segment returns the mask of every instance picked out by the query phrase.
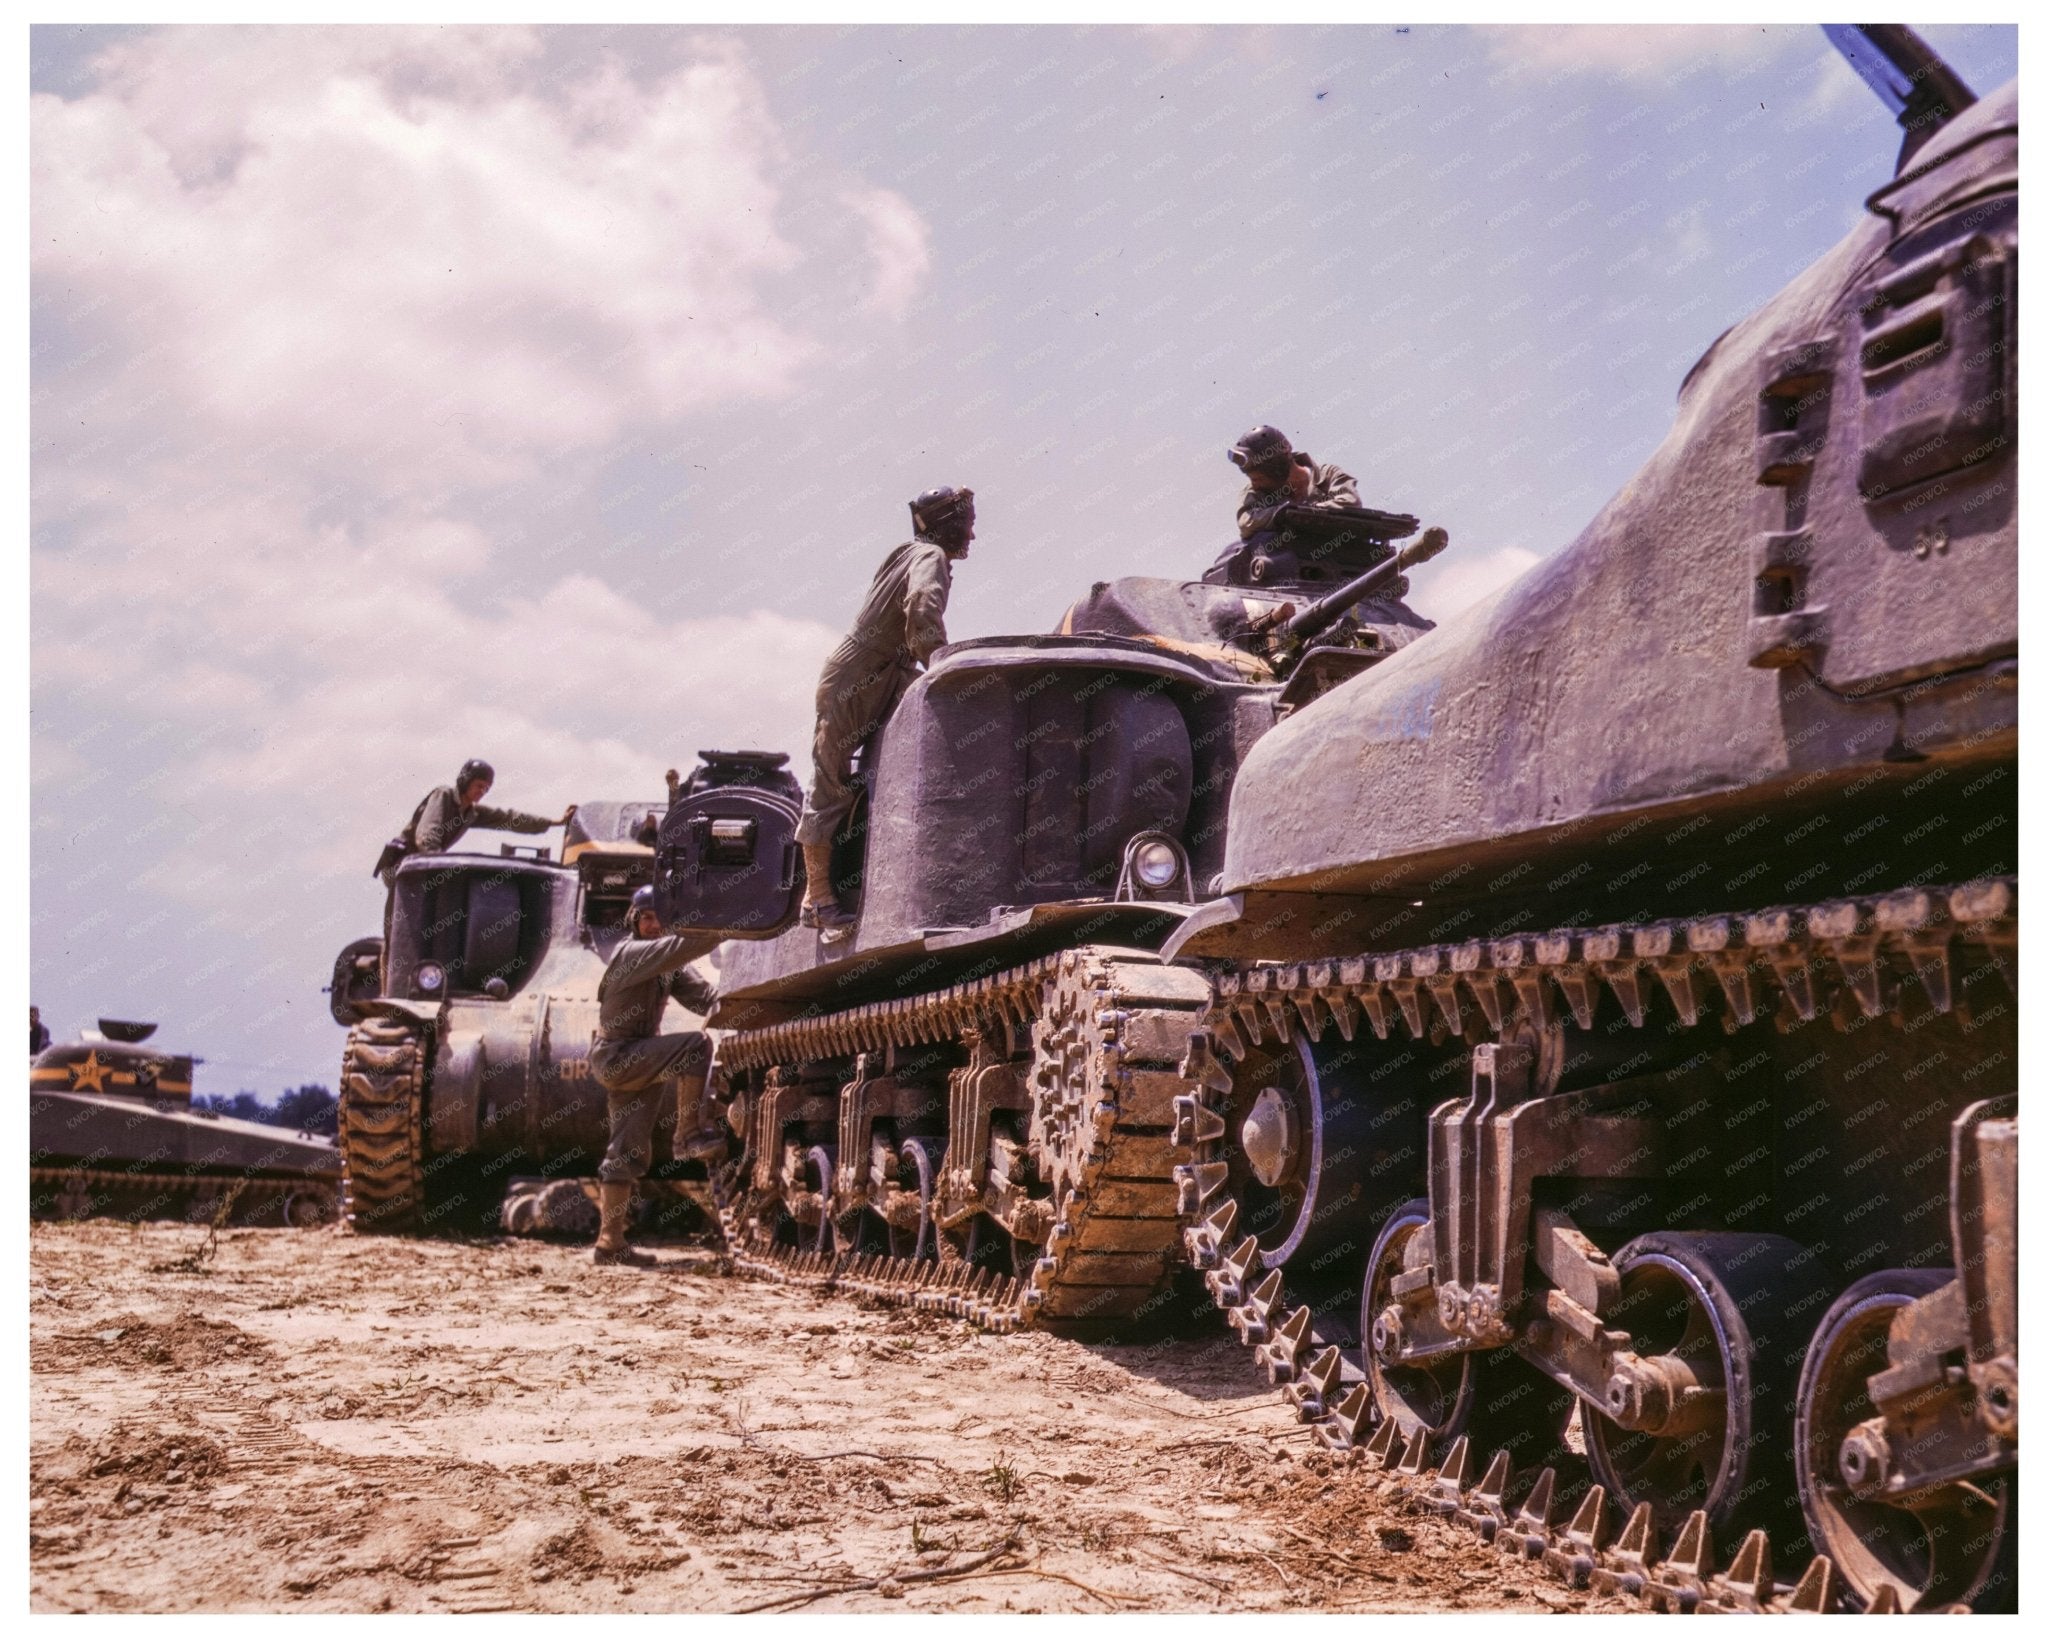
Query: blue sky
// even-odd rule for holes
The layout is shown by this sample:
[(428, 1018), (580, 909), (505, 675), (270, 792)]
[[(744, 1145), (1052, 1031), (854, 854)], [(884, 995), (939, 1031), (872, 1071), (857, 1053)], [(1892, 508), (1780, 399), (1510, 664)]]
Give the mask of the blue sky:
[[(60, 1035), (101, 1013), (162, 1018), (166, 1040), (206, 1055), (205, 1091), (332, 1081), (341, 1042), (320, 993), (334, 949), (377, 924), (376, 848), (467, 754), (497, 762), (500, 800), (549, 812), (577, 798), (650, 794), (701, 745), (767, 744), (803, 755), (815, 671), (922, 487), (971, 483), (982, 521), (948, 618), (955, 636), (1047, 629), (1098, 578), (1198, 572), (1230, 532), (1236, 486), (1222, 450), (1258, 420), (1357, 474), (1365, 500), (1446, 525), (1455, 549), (1417, 577), (1416, 606), (1440, 620), (1568, 541), (1665, 433), (1680, 377), (1710, 341), (1846, 232), (1898, 148), (1891, 119), (1812, 28), (1373, 28), (34, 30), (32, 46), (31, 986)], [(1923, 32), (1980, 91), (2017, 72), (2015, 28), (1927, 26)]]

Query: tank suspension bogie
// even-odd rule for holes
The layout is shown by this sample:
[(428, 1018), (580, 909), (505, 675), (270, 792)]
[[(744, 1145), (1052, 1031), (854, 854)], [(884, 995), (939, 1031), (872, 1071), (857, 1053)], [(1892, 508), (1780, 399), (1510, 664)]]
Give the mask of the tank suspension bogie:
[[(957, 1314), (998, 1330), (1036, 1323), (1071, 1325), (1128, 1318), (1163, 1284), (1179, 1243), (1170, 1140), (1173, 1096), (1185, 1088), (1176, 1068), (1208, 988), (1204, 979), (1137, 951), (1081, 949), (939, 992), (731, 1035), (720, 1045), (721, 1073), (737, 1093), (749, 1154), (718, 1186), (736, 1265), (775, 1278), (814, 1278), (877, 1299)], [(836, 1231), (829, 1245), (779, 1229), (792, 1208), (790, 1173), (772, 1159), (791, 1150), (824, 1149), (834, 1171), (828, 1200)]]
[[(2016, 1122), (2010, 1097), (1962, 1107), (1958, 1087), (2010, 1077), (2017, 882), (2001, 880), (1630, 929), (1572, 929), (1496, 942), (1225, 973), (1183, 1065), (1190, 1087), (1177, 1110), (1185, 1246), (1233, 1328), (1329, 1450), (1350, 1453), (1510, 1551), (1550, 1561), (1563, 1575), (1681, 1609), (1988, 1606), (2007, 1596), (2017, 1450)], [(1430, 1113), (1420, 1201), (1399, 1168), (1363, 1177), (1382, 1226), (1344, 1311), (1317, 1306), (1316, 1285), (1289, 1261), (1270, 1268), (1245, 1206), (1285, 1166), (1295, 1111), (1269, 1090), (1280, 1051), (1318, 1053), (1337, 1039), (1373, 1044), (1434, 1082), (1462, 1041), (1469, 1084)], [(1888, 1248), (1953, 1258), (1953, 1268), (1842, 1290), (1842, 1273)], [(1951, 1117), (1946, 1198), (1920, 1121)], [(1575, 1436), (1555, 1412), (1576, 1401)], [(1721, 1570), (1715, 1540), (1740, 1548)]]
[(1973, 1104), (1951, 1123), (1952, 1268), (1888, 1269), (1859, 1279), (1833, 1300), (1806, 1352), (1798, 1384), (1794, 1453), (1811, 1541), (1839, 1566), (1852, 1597), (1869, 1606), (1884, 1598), (1908, 1610), (2010, 1599), (2016, 1532), (2018, 1439), (2017, 1099), (2009, 1097)]

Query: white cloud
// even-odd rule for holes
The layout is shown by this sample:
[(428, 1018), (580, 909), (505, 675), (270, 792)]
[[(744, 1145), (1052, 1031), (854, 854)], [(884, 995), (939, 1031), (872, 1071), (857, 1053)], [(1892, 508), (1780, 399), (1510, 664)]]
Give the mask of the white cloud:
[(1408, 601), (1421, 614), (1439, 624), (1470, 607), (1507, 585), (1540, 560), (1539, 554), (1518, 546), (1506, 546), (1473, 555), (1464, 555), (1454, 549), (1416, 571), (1411, 577), (1413, 591)]
[(264, 1023), (236, 1025), (255, 1038), (329, 1040), (312, 988), (339, 940), (374, 926), (381, 893), (367, 866), (419, 796), (476, 753), (498, 763), (502, 801), (548, 813), (573, 800), (661, 795), (664, 767), (689, 768), (699, 748), (785, 747), (805, 775), (813, 686), (833, 630), (762, 610), (657, 616), (633, 596), (663, 554), (605, 511), (604, 465), (729, 404), (807, 387), (913, 308), (931, 272), (929, 233), (908, 200), (793, 149), (746, 54), (731, 42), (663, 33), (629, 72), (565, 36), (521, 29), (172, 29), (129, 37), (98, 59), (90, 92), (32, 102), (33, 477), (31, 579), (38, 962), (61, 966), (86, 915), (115, 915), (124, 940), (103, 952), (124, 984), (159, 985), (166, 960)]
[(1590, 73), (1634, 79), (1668, 80), (1702, 68), (1755, 66), (1812, 32), (1792, 25), (1539, 25), (1491, 25), (1482, 31), (1495, 62), (1531, 75)]
[(846, 191), (842, 201), (866, 221), (874, 273), (871, 306), (891, 318), (903, 317), (929, 272), (931, 263), (929, 229), (905, 197), (888, 189), (866, 188)]
[[(737, 398), (785, 393), (824, 352), (834, 306), (850, 312), (867, 291), (884, 314), (901, 314), (930, 267), (924, 225), (901, 195), (854, 185), (786, 209), (802, 178), (745, 55), (721, 41), (699, 41), (688, 60), (645, 85), (603, 66), (559, 84), (539, 72), (540, 44), (528, 30), (212, 30), (153, 34), (112, 49), (93, 95), (33, 100), (33, 265), (45, 317), (89, 324), (115, 342), (101, 375), (110, 405), (171, 395), (223, 433), (286, 444), (302, 464), (442, 484), (515, 477), (521, 463), (603, 443), (640, 419), (669, 419)], [(776, 283), (804, 267), (810, 247), (836, 244), (840, 216), (868, 233), (871, 269), (821, 259), (813, 276), (838, 292), (815, 330), (783, 318)]]

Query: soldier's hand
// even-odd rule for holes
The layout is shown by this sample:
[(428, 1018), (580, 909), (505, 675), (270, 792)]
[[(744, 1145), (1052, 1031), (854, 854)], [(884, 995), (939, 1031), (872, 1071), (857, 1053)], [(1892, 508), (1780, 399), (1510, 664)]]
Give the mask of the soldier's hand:
[(1309, 468), (1303, 465), (1296, 464), (1290, 467), (1288, 475), (1288, 487), (1291, 495), (1296, 502), (1306, 501), (1310, 490), (1313, 476)]
[(577, 811), (577, 804), (570, 804), (564, 811), (557, 823), (566, 826)]

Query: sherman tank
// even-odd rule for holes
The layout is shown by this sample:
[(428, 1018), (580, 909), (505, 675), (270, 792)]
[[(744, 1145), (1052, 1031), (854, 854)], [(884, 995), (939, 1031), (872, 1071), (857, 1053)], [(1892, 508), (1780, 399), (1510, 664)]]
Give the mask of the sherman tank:
[[(742, 1267), (831, 1278), (880, 1299), (956, 1312), (997, 1330), (1031, 1322), (1074, 1328), (1127, 1319), (1155, 1296), (1180, 1257), (1171, 1129), (1180, 1063), (1209, 991), (1201, 973), (1163, 962), (1158, 951), (1224, 865), (1229, 793), (1241, 763), (1276, 721), (1343, 679), (1383, 663), (1429, 627), (1403, 603), (1401, 569), (1443, 548), (1440, 530), (1397, 552), (1415, 517), (1356, 508), (1292, 511), (1256, 550), (1231, 549), (1202, 580), (1126, 579), (1099, 583), (1069, 609), (1056, 633), (962, 641), (938, 651), (864, 759), (865, 799), (835, 851), (835, 890), (859, 921), (842, 943), (759, 916), (752, 941), (723, 946), (714, 1023), (722, 1029), (713, 1084), (745, 1151), (718, 1179), (728, 1244)], [(717, 927), (723, 914), (693, 902), (667, 861), (688, 839), (673, 815), (663, 826), (661, 880), (668, 922)]]
[(1219, 895), (1175, 925), (1164, 951), (1212, 976), (1172, 1117), (1187, 1250), (1237, 1333), (1330, 1449), (1355, 1452), (1502, 1548), (1670, 1608), (1911, 1610), (2012, 1605), (2017, 1498), (2017, 98), (2013, 85), (1978, 100), (1906, 29), (1866, 27), (1842, 42), (1908, 131), (1898, 168), (1837, 247), (1712, 345), (1684, 379), (1668, 438), (1576, 540), (1474, 612), (1313, 701), (1250, 746), (1230, 788)]
[(52, 1044), (32, 1058), (30, 1076), (31, 1216), (71, 1218), (99, 1215), (217, 1219), (243, 1226), (311, 1226), (334, 1220), (338, 1204), (339, 1161), (333, 1142), (304, 1132), (216, 1115), (192, 1107), (195, 1057), (151, 1047), (155, 1023), (102, 1018), (75, 1043)]
[[(656, 827), (718, 806), (717, 789), (734, 777), (760, 780), (794, 810), (796, 787), (777, 754), (704, 752), (704, 763), (684, 782), (670, 775), (670, 801), (600, 801), (578, 805), (555, 858), (546, 847), (501, 846), (499, 852), (409, 856), (395, 873), (389, 950), (379, 938), (358, 939), (337, 956), (330, 995), (334, 1018), (349, 1029), (343, 1057), (339, 1127), (345, 1220), (361, 1233), (471, 1230), (504, 1227), (574, 1229), (581, 1214), (560, 1183), (593, 1175), (608, 1142), (606, 1100), (589, 1067), (599, 980), (620, 937), (631, 893), (653, 878)], [(689, 1197), (691, 1164), (674, 1158), (672, 1109), (663, 1117), (647, 1194)], [(750, 832), (748, 871), (781, 880), (787, 898), (796, 866), (762, 837), (764, 866), (754, 871)], [(672, 1027), (694, 1027), (696, 1015), (671, 1013)]]

